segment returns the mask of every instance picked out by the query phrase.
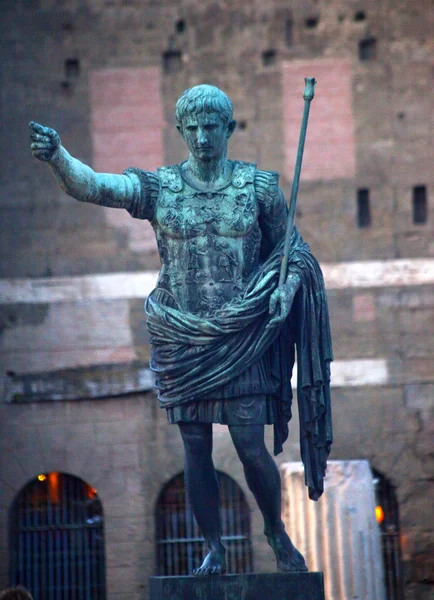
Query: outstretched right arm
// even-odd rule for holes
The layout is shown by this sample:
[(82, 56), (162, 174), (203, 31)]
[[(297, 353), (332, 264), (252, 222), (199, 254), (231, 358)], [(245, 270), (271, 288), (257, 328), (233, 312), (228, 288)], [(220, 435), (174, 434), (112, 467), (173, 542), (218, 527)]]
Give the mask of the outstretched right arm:
[(130, 209), (135, 199), (140, 196), (140, 182), (138, 176), (131, 176), (101, 173), (96, 173), (93, 169), (74, 158), (62, 147), (58, 133), (52, 129), (30, 121), (31, 135), (31, 147), (33, 155), (37, 158), (48, 163), (62, 189), (69, 195), (81, 201), (117, 208), (123, 208)]

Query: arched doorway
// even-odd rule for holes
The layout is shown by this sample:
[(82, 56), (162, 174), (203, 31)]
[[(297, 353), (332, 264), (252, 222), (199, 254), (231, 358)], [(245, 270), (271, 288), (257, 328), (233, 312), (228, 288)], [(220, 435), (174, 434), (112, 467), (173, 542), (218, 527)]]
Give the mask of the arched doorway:
[(21, 584), (31, 591), (35, 600), (106, 600), (103, 513), (102, 504), (95, 489), (80, 478), (64, 473), (52, 472), (40, 474), (27, 484), (17, 495), (10, 509), (10, 557), (11, 585)]
[(388, 600), (403, 600), (404, 596), (400, 532), (398, 504), (395, 489), (388, 479), (376, 470), (373, 470), (373, 477), (376, 500), (376, 517), (380, 527), (385, 577), (386, 591)]
[[(191, 574), (193, 569), (199, 565), (205, 554), (205, 550), (203, 540), (190, 508), (186, 501), (183, 472), (176, 476), (165, 485), (158, 499), (156, 509), (156, 538), (157, 574), (162, 575), (184, 575)], [(250, 511), (243, 492), (236, 482), (223, 472), (217, 471), (220, 490), (220, 506), (221, 510), (223, 542), (227, 548), (227, 564), (229, 573), (247, 573), (253, 571), (252, 550), (250, 535)]]

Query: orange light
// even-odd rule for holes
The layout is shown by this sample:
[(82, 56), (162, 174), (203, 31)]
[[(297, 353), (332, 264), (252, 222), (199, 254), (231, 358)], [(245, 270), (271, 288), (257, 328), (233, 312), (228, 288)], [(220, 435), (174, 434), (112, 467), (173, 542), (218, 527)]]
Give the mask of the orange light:
[(95, 498), (97, 495), (97, 490), (95, 488), (89, 487), (88, 490), (88, 497), (91, 499)]
[(375, 507), (375, 514), (377, 522), (381, 524), (384, 520), (384, 512), (381, 506), (379, 505)]
[(38, 480), (41, 482), (45, 481), (46, 479), (46, 475), (44, 474), (39, 474), (38, 476)]
[(52, 472), (48, 474), (49, 482), (49, 489), (50, 499), (53, 504), (58, 504), (60, 501), (59, 472)]

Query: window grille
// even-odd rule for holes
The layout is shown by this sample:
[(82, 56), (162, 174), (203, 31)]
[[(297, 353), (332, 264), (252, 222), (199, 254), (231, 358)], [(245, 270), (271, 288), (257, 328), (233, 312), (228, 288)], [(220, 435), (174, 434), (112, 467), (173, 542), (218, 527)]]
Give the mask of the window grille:
[(11, 585), (21, 584), (31, 592), (35, 600), (106, 600), (103, 516), (102, 505), (95, 489), (79, 478), (68, 474), (52, 472), (41, 474), (27, 485), (16, 497), (11, 507), (10, 516)]
[[(172, 479), (161, 492), (156, 509), (157, 574), (162, 575), (187, 575), (200, 565), (206, 553), (206, 549), (191, 509), (187, 503), (184, 485), (184, 476), (182, 472)], [(217, 470), (220, 492), (220, 503), (222, 527), (222, 540), (227, 549), (227, 565), (229, 573), (247, 573), (253, 571), (252, 558), (252, 551), (250, 535), (250, 514), (248, 506), (242, 491), (235, 481), (225, 474)]]
[(403, 577), (398, 505), (394, 488), (387, 479), (378, 472), (374, 471), (374, 484), (377, 504), (376, 511), (377, 520), (380, 526), (386, 589), (387, 600), (404, 600), (403, 587)]

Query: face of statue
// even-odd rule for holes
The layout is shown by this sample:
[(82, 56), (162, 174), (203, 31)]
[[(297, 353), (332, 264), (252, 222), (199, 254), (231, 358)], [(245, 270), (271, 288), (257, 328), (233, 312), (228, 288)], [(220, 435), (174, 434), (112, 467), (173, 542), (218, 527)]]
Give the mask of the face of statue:
[(218, 113), (210, 113), (202, 112), (196, 114), (188, 115), (183, 118), (182, 125), (179, 129), (186, 143), (191, 154), (198, 160), (207, 162), (217, 160), (226, 154), (228, 140), (233, 131), (235, 125), (234, 121), (227, 123), (222, 119)]

